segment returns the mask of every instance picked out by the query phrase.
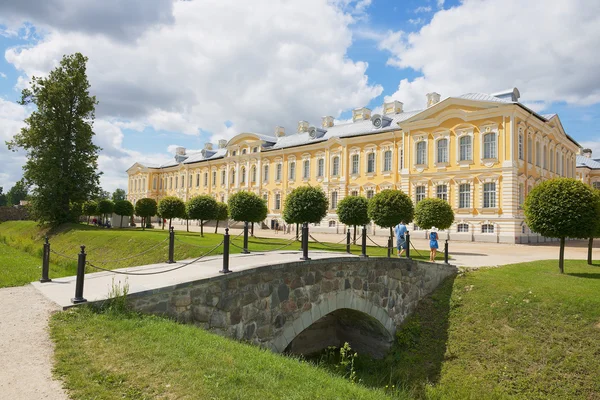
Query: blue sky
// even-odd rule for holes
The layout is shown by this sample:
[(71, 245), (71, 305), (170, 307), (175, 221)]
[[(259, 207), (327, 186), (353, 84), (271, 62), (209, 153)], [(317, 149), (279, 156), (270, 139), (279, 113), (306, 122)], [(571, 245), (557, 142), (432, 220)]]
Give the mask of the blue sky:
[[(100, 159), (103, 186), (110, 190), (126, 184), (125, 170), (136, 161), (165, 162), (176, 145), (198, 150), (207, 142), (230, 137), (239, 132), (250, 131), (271, 134), (277, 124), (293, 132), (298, 119), (318, 123), (321, 115), (332, 115), (341, 120), (350, 118), (350, 109), (365, 105), (375, 110), (387, 99), (403, 100), (406, 110), (424, 108), (426, 92), (435, 91), (446, 97), (471, 92), (491, 93), (515, 86), (521, 90), (521, 101), (541, 113), (558, 113), (568, 133), (600, 156), (600, 59), (588, 56), (600, 51), (600, 2), (592, 0), (555, 1), (485, 0), (444, 1), (440, 0), (306, 0), (302, 2), (259, 0), (250, 3), (233, 0), (105, 0), (49, 0), (43, 3), (25, 2), (0, 5), (0, 122), (0, 140), (8, 140), (20, 127), (28, 112), (14, 103), (32, 75), (45, 75), (64, 54), (79, 51), (89, 57), (88, 76), (100, 103), (97, 110), (96, 141), (103, 149)], [(11, 153), (0, 144), (0, 157), (7, 167), (0, 172), (0, 186), (9, 187), (20, 177), (24, 153)]]

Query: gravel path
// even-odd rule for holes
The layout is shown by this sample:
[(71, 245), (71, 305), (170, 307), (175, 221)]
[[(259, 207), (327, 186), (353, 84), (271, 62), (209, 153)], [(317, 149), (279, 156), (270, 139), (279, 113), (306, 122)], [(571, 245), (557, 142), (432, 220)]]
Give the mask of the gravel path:
[(31, 285), (19, 287), (0, 289), (0, 397), (4, 399), (46, 399), (59, 400), (68, 398), (59, 381), (54, 380), (51, 376), (53, 348), (47, 329), (49, 316), (53, 311), (58, 310), (58, 306), (48, 300)]

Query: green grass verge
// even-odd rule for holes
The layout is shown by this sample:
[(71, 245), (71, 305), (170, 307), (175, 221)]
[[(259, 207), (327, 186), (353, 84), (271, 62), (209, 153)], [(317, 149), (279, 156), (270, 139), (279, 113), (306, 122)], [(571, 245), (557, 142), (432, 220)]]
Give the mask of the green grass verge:
[[(41, 263), (43, 238), (47, 233), (50, 237), (51, 249), (69, 257), (65, 258), (51, 254), (50, 278), (76, 275), (77, 254), (80, 250), (80, 245), (85, 245), (88, 261), (101, 267), (109, 269), (123, 268), (165, 262), (168, 258), (168, 231), (157, 229), (109, 229), (100, 228), (83, 224), (67, 224), (51, 232), (39, 227), (32, 221), (12, 221), (0, 223), (0, 242), (35, 257), (39, 257), (38, 263)], [(176, 231), (175, 260), (197, 258), (223, 241), (223, 234), (205, 233), (203, 238), (199, 233)], [(288, 243), (289, 239), (265, 238), (252, 238), (248, 248), (252, 251), (264, 251), (276, 249)], [(315, 243), (310, 245), (311, 250), (345, 251), (345, 245)], [(239, 253), (243, 243), (242, 237), (232, 237), (232, 243), (238, 246), (230, 246), (230, 253)], [(386, 248), (369, 247), (368, 253), (372, 256), (386, 256)], [(27, 282), (39, 279), (40, 275), (37, 271), (24, 268), (23, 276), (26, 276), (25, 270), (31, 272)], [(428, 252), (420, 251), (424, 258), (413, 252), (416, 259), (428, 258)], [(352, 246), (352, 253), (360, 255), (360, 246)], [(285, 249), (299, 250), (299, 244), (293, 244)], [(0, 287), (10, 285), (0, 276)], [(211, 253), (215, 255), (222, 254), (222, 246)], [(96, 272), (96, 270), (88, 266), (85, 272)], [(103, 261), (122, 259), (127, 258), (121, 261), (103, 263)]]
[[(25, 285), (41, 277), (41, 250), (39, 256), (34, 256), (9, 246), (4, 243), (0, 242), (0, 287), (8, 287)], [(61, 266), (53, 264), (49, 267), (58, 274), (65, 275), (71, 271), (66, 270)]]
[(566, 275), (559, 275), (556, 260), (519, 264), (470, 272), (445, 281), (433, 295), (421, 301), (416, 312), (399, 329), (394, 346), (385, 360), (375, 361), (359, 355), (356, 364), (358, 377), (364, 386), (379, 388), (372, 391), (331, 378), (319, 368), (216, 336), (198, 329), (155, 317), (112, 314), (98, 314), (87, 311), (59, 313), (52, 318), (51, 331), (57, 346), (57, 373), (64, 379), (74, 399), (95, 398), (192, 398), (245, 399), (380, 398), (386, 394), (400, 398), (437, 399), (596, 399), (600, 390), (600, 263), (590, 267), (583, 261), (566, 261)]

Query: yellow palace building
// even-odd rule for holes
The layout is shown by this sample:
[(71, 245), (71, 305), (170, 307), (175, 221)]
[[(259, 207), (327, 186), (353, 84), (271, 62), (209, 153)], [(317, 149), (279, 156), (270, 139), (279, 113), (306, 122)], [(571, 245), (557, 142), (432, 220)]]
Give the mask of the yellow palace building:
[[(286, 195), (295, 188), (304, 185), (321, 186), (330, 199), (328, 217), (311, 229), (326, 232), (342, 232), (345, 227), (339, 223), (336, 213), (337, 203), (347, 195), (371, 196), (385, 189), (399, 189), (410, 195), (415, 203), (427, 197), (437, 197), (448, 201), (454, 209), (457, 222), (446, 232), (452, 240), (516, 243), (544, 241), (525, 226), (522, 206), (525, 196), (538, 182), (559, 176), (586, 178), (589, 184), (600, 181), (600, 163), (584, 155), (579, 157), (580, 145), (566, 134), (557, 114), (540, 115), (519, 102), (519, 92), (516, 88), (496, 94), (471, 93), (441, 100), (438, 93), (427, 93), (427, 109), (405, 112), (400, 101), (385, 102), (381, 116), (366, 108), (353, 109), (352, 122), (336, 124), (332, 116), (325, 116), (316, 127), (301, 120), (294, 132), (288, 132), (282, 127), (276, 127), (273, 135), (242, 132), (228, 141), (220, 140), (217, 147), (207, 143), (202, 151), (188, 154), (184, 148), (178, 148), (173, 161), (163, 165), (135, 164), (129, 168), (128, 199), (133, 202), (146, 196), (159, 200), (166, 196), (176, 196), (184, 200), (206, 193), (225, 203), (231, 193), (243, 190), (255, 192), (267, 201), (269, 214), (262, 228), (271, 229), (278, 223), (283, 224), (281, 217)], [(384, 235), (390, 231), (371, 226), (371, 233)]]

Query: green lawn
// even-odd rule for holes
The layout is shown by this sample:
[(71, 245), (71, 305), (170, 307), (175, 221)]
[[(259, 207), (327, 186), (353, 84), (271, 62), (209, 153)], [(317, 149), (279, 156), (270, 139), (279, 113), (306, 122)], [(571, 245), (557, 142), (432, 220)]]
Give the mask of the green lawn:
[[(0, 287), (4, 287), (19, 286), (27, 284), (41, 277), (41, 249), (39, 256), (34, 256), (0, 242)], [(49, 267), (58, 274), (67, 276), (70, 272), (66, 270), (61, 266), (53, 264)]]
[[(81, 245), (86, 245), (87, 261), (107, 269), (122, 268), (163, 262), (168, 259), (168, 231), (157, 229), (107, 229), (81, 224), (67, 224), (52, 232), (39, 228), (34, 221), (14, 221), (0, 223), (0, 242), (31, 256), (38, 257), (41, 265), (42, 246), (44, 235), (49, 235), (52, 250), (67, 256), (67, 258), (51, 254), (50, 278), (76, 275), (77, 255)], [(181, 260), (199, 257), (223, 241), (223, 234), (205, 233), (204, 238), (198, 233), (176, 231), (175, 260)], [(277, 249), (288, 243), (290, 239), (260, 238), (251, 238), (249, 245), (250, 251), (261, 251)], [(345, 244), (324, 244), (312, 243), (309, 249), (316, 250), (345, 251)], [(26, 283), (39, 279), (40, 272), (24, 267), (22, 273)], [(243, 243), (242, 236), (232, 237), (231, 253), (239, 253)], [(374, 256), (386, 256), (386, 248), (368, 247), (368, 254)], [(420, 249), (421, 258), (413, 251), (414, 259), (428, 258), (428, 252)], [(5, 281), (0, 274), (0, 287), (9, 286), (11, 281)], [(299, 250), (299, 244), (294, 243), (284, 249)], [(352, 253), (360, 254), (360, 246), (352, 246)], [(222, 254), (222, 246), (210, 254)], [(86, 272), (96, 272), (96, 270), (88, 266)]]
[(386, 360), (374, 361), (359, 355), (356, 367), (363, 385), (352, 385), (340, 379), (333, 379), (321, 368), (269, 353), (161, 318), (113, 313), (94, 313), (88, 310), (59, 313), (52, 318), (51, 333), (57, 347), (57, 374), (64, 379), (74, 399), (158, 398), (275, 399), (326, 399), (383, 398), (382, 390), (400, 398), (439, 399), (600, 399), (600, 264), (588, 267), (584, 261), (566, 261), (566, 275), (559, 275), (556, 260), (514, 265), (470, 272), (448, 280), (431, 296), (421, 302), (416, 313), (408, 319), (398, 332), (395, 345)]

